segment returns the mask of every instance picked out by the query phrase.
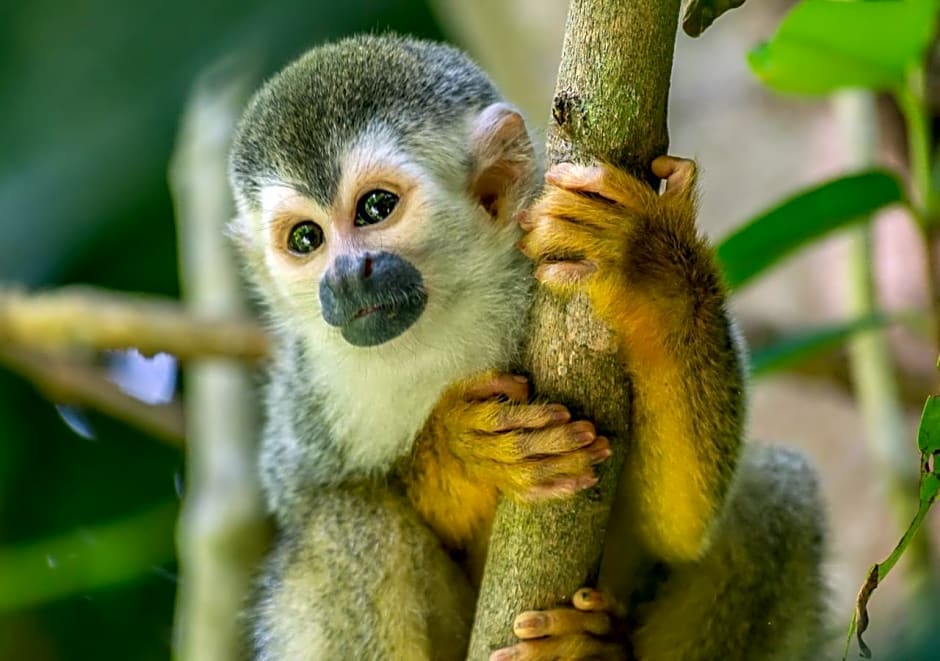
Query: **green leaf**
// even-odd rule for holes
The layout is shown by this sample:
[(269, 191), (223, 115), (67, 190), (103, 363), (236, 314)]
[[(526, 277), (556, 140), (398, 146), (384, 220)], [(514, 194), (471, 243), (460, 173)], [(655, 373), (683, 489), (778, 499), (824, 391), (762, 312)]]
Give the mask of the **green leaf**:
[(931, 506), (940, 492), (940, 477), (937, 473), (931, 472), (922, 476), (920, 487), (920, 499), (922, 506)]
[(882, 207), (905, 199), (902, 187), (894, 175), (883, 171), (867, 171), (836, 179), (803, 192), (748, 222), (723, 240), (717, 247), (717, 255), (729, 287), (739, 288), (780, 260), (804, 245), (834, 230), (861, 221), (869, 214)]
[(928, 397), (923, 410), (918, 431), (918, 446), (921, 452), (927, 454), (940, 453), (940, 396), (933, 395)]
[(767, 42), (753, 49), (748, 56), (748, 62), (753, 72), (768, 86), (782, 92), (808, 94), (825, 94), (841, 88), (895, 89), (903, 85), (910, 66), (921, 61), (933, 32), (937, 0), (882, 0), (878, 1), (804, 0), (785, 17), (776, 34)]
[(0, 549), (0, 612), (25, 608), (127, 582), (148, 574), (156, 567), (169, 563), (174, 559), (174, 530), (178, 503), (172, 502), (134, 515), (126, 519), (79, 530), (12, 548)]
[(892, 324), (893, 319), (877, 314), (862, 317), (841, 323), (817, 328), (784, 337), (779, 339), (768, 345), (754, 350), (751, 357), (751, 374), (755, 377), (762, 377), (789, 369), (802, 362), (820, 353), (837, 347), (855, 334)]
[(682, 25), (684, 30), (689, 36), (698, 37), (719, 17), (725, 12), (743, 5), (746, 0), (689, 0), (684, 13)]

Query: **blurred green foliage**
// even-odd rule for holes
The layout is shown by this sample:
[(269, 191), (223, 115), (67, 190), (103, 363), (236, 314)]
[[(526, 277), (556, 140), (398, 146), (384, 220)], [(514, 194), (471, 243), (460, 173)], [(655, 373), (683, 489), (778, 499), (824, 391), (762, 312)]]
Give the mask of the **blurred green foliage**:
[[(50, 0), (16, 1), (0, 4), (0, 282), (42, 287), (78, 282), (175, 296), (178, 291), (174, 226), (165, 173), (190, 85), (202, 70), (228, 54), (237, 54), (267, 76), (317, 42), (358, 31), (391, 29), (439, 39), (440, 33), (425, 3), (418, 0), (298, 0), (123, 3), (112, 0), (87, 0), (77, 3)], [(62, 423), (50, 403), (19, 379), (0, 370), (0, 550), (0, 567), (24, 569), (16, 581), (0, 572), (0, 660), (169, 659), (175, 578), (172, 556), (172, 516), (182, 469), (182, 454), (118, 423), (92, 416), (96, 440), (83, 440)], [(51, 598), (44, 605), (9, 609), (11, 602), (40, 596)], [(148, 567), (144, 576), (130, 580), (129, 566)], [(146, 529), (160, 538), (122, 535)]]
[[(38, 287), (78, 282), (171, 295), (177, 294), (176, 248), (166, 171), (180, 117), (192, 80), (220, 58), (233, 53), (269, 74), (315, 43), (353, 32), (389, 28), (421, 36), (441, 37), (424, 2), (416, 0), (371, 0), (184, 3), (178, 0), (140, 5), (99, 0), (71, 4), (39, 0), (0, 7), (0, 232), (0, 283), (16, 282)], [(116, 422), (94, 416), (95, 440), (84, 440), (66, 428), (49, 403), (18, 378), (0, 370), (0, 659), (58, 660), (77, 659), (167, 659), (171, 652), (171, 623), (175, 582), (171, 529), (182, 471), (182, 454)], [(750, 65), (766, 83), (786, 91), (824, 93), (848, 84), (890, 89), (903, 84), (910, 59), (922, 53), (931, 31), (925, 25), (936, 0), (855, 3), (808, 0), (798, 5), (775, 38), (751, 55)], [(718, 251), (731, 284), (740, 287), (794, 251), (880, 207), (904, 199), (897, 177), (883, 172), (866, 172), (834, 181), (802, 193), (749, 222), (723, 242)], [(802, 331), (756, 355), (760, 373), (783, 369), (856, 333), (881, 327), (888, 317), (873, 315), (825, 328)], [(866, 18), (846, 17), (851, 5), (861, 5)], [(883, 55), (883, 66), (872, 66), (872, 54)]]
[(787, 15), (770, 41), (751, 51), (748, 60), (753, 71), (768, 86), (781, 92), (807, 94), (826, 94), (840, 89), (862, 88), (880, 91), (896, 90), (905, 84), (912, 64), (921, 60), (935, 29), (936, 0), (884, 0), (853, 2), (826, 0), (803, 0)]
[(901, 184), (893, 174), (880, 171), (870, 171), (841, 177), (800, 192), (771, 209), (742, 224), (715, 247), (728, 287), (735, 289), (740, 288), (787, 256), (838, 229), (863, 221), (884, 206), (905, 201), (905, 196)]

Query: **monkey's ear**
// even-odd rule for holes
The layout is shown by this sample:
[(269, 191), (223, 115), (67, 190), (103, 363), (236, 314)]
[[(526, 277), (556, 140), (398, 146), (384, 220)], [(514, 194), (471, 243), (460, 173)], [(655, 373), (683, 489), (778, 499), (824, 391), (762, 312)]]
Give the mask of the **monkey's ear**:
[(242, 215), (237, 215), (228, 222), (224, 228), (224, 235), (235, 245), (238, 250), (247, 250), (251, 243), (247, 228), (247, 223)]
[(504, 219), (526, 200), (520, 199), (534, 183), (538, 168), (535, 151), (523, 118), (519, 112), (506, 103), (495, 103), (485, 108), (476, 118), (471, 137), (471, 150), (474, 157), (474, 166), (470, 181), (470, 191), (494, 219)]

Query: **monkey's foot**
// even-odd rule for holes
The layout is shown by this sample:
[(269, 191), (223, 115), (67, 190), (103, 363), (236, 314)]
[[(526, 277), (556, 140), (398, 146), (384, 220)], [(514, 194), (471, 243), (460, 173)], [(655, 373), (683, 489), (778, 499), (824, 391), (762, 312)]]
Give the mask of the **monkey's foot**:
[(516, 645), (493, 652), (489, 661), (542, 661), (559, 660), (572, 661), (583, 660), (624, 661), (628, 658), (622, 622), (624, 614), (623, 608), (603, 592), (590, 588), (582, 588), (576, 592), (572, 600), (573, 608), (523, 612), (516, 617), (513, 627), (514, 634), (523, 641)]
[(693, 161), (664, 156), (652, 161), (652, 172), (666, 180), (665, 192), (660, 196), (645, 183), (620, 170), (607, 165), (589, 167), (566, 163), (554, 166), (546, 174), (547, 187), (541, 198), (519, 222), (527, 233), (519, 245), (520, 249), (537, 263), (536, 278), (549, 288), (559, 293), (569, 293), (587, 287), (592, 298), (601, 309), (638, 282), (657, 277), (657, 273), (639, 272), (650, 264), (644, 255), (651, 251), (670, 255), (675, 253), (686, 234), (694, 236), (694, 196), (695, 166)]
[(468, 477), (481, 483), (493, 485), (505, 494), (527, 500), (565, 496), (594, 485), (597, 481), (593, 467), (611, 455), (608, 439), (597, 435), (593, 423), (584, 420), (572, 421), (568, 408), (556, 403), (529, 403), (529, 383), (523, 376), (488, 372), (449, 388), (431, 417), (442, 427), (452, 454), (463, 465)]

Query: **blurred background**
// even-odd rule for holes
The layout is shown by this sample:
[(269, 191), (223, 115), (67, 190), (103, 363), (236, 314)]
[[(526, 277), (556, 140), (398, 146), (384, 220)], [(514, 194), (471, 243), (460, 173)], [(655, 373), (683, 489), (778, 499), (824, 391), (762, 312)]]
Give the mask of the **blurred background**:
[[(195, 79), (227, 57), (264, 78), (316, 43), (358, 31), (389, 30), (455, 42), (470, 51), (539, 128), (543, 126), (553, 89), (567, 6), (565, 0), (344, 0), (295, 0), (134, 3), (94, 0), (76, 3), (11, 0), (0, 9), (0, 284), (42, 289), (77, 283), (176, 297), (179, 289), (174, 211), (166, 176), (182, 114)], [(178, 577), (173, 540), (176, 512), (186, 485), (182, 448), (90, 411), (57, 408), (26, 380), (0, 366), (0, 660), (165, 659), (171, 656), (173, 613)], [(698, 159), (702, 167), (700, 227), (716, 240), (788, 194), (856, 167), (852, 117), (838, 101), (777, 96), (754, 79), (745, 62), (746, 51), (770, 36), (792, 2), (755, 1), (721, 19), (700, 39), (678, 38), (669, 118), (673, 153)], [(868, 566), (888, 554), (903, 530), (891, 486), (884, 477), (886, 460), (917, 470), (916, 425), (924, 397), (936, 388), (935, 355), (930, 339), (915, 326), (891, 328), (888, 345), (897, 380), (900, 417), (910, 447), (887, 458), (872, 450), (871, 429), (857, 403), (846, 352), (837, 347), (791, 368), (754, 380), (750, 438), (799, 446), (818, 464), (832, 527), (830, 569), (836, 639), (842, 636)], [(735, 295), (733, 306), (747, 337), (758, 347), (805, 328), (843, 320), (851, 315), (851, 238), (842, 233), (818, 242)], [(922, 586), (938, 568), (939, 516), (934, 512), (922, 534), (931, 542), (914, 570), (903, 564), (872, 600), (870, 642), (879, 658), (925, 658), (912, 609), (925, 609)], [(917, 231), (903, 212), (888, 210), (874, 227), (878, 299), (886, 311), (924, 310), (928, 306), (924, 258)], [(906, 171), (903, 129), (893, 104), (880, 99), (873, 121), (879, 130), (875, 157), (900, 172)], [(907, 504), (912, 515), (917, 503), (916, 485)]]

